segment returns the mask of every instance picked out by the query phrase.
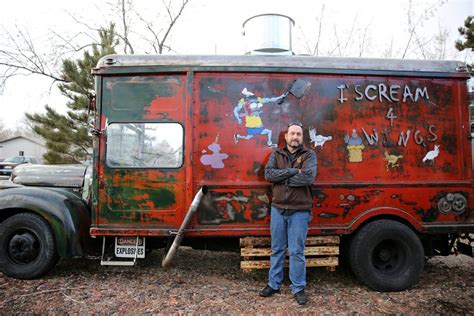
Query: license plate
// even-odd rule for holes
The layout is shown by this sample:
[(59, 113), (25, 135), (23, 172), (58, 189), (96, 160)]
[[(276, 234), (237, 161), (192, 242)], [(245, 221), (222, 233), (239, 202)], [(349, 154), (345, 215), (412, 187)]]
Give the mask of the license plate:
[(115, 237), (115, 256), (122, 258), (135, 258), (135, 251), (138, 250), (137, 258), (145, 258), (145, 238), (138, 238), (138, 248), (136, 247), (137, 239), (136, 237)]

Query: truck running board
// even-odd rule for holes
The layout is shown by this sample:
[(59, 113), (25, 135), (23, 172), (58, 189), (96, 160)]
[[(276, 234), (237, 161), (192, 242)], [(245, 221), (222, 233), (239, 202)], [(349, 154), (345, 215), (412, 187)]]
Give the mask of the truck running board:
[(132, 260), (111, 260), (105, 259), (105, 252), (106, 238), (104, 235), (103, 240), (102, 250), (101, 261), (101, 265), (104, 266), (132, 266), (136, 265), (137, 258), (138, 252), (139, 237), (137, 235), (136, 239), (135, 254)]
[[(339, 236), (307, 236), (305, 251), (306, 261), (306, 267), (325, 267), (331, 271), (335, 271), (336, 267), (338, 264), (339, 246), (340, 240)], [(270, 269), (271, 241), (270, 237), (245, 237), (240, 239), (241, 253), (241, 269), (245, 272), (249, 272), (256, 269)], [(285, 265), (288, 266), (288, 260), (286, 260)]]

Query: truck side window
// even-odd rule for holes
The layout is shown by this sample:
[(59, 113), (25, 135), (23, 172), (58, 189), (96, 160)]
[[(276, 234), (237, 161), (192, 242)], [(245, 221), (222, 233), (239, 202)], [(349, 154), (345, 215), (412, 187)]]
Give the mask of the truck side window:
[(110, 167), (122, 168), (126, 167), (135, 168), (177, 168), (181, 167), (183, 163), (184, 133), (183, 127), (178, 123), (113, 123), (107, 126), (106, 134), (107, 136), (106, 151), (106, 164)]

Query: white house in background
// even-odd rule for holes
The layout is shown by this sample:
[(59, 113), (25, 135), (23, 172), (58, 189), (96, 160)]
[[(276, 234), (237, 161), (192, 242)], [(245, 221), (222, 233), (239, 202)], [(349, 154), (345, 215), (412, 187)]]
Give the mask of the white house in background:
[(18, 136), (14, 136), (1, 140), (0, 141), (0, 159), (5, 159), (9, 157), (16, 156), (30, 156), (35, 158), (39, 163), (43, 163), (43, 156), (47, 151), (44, 139), (27, 136), (20, 135)]

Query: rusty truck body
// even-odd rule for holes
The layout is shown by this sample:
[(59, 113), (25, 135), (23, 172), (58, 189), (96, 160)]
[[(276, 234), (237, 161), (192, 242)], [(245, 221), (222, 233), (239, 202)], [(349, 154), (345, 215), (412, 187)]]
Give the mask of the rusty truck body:
[[(136, 241), (131, 257), (143, 257), (145, 253), (136, 249), (155, 246), (180, 232), (185, 241), (211, 245), (234, 241), (243, 236), (269, 236), (271, 187), (264, 177), (264, 168), (271, 152), (277, 146), (284, 146), (284, 135), (288, 122), (297, 120), (304, 124), (304, 144), (316, 152), (318, 159), (318, 172), (313, 187), (313, 206), (309, 235), (341, 236), (350, 266), (360, 280), (375, 290), (402, 290), (416, 283), (423, 269), (425, 257), (450, 254), (455, 249), (472, 255), (471, 245), (458, 241), (474, 231), (474, 182), (471, 146), (472, 136), (466, 80), (470, 77), (462, 62), (310, 57), (304, 56), (134, 56), (113, 55), (104, 57), (93, 71), (96, 81), (93, 171), (89, 199), (54, 188), (11, 185), (0, 191), (0, 255), (0, 268), (9, 276), (28, 278), (44, 274), (53, 266), (57, 256), (77, 256), (85, 253), (85, 240), (91, 237), (103, 240), (115, 240), (115, 255), (130, 256), (130, 247), (121, 247), (120, 240)], [(49, 238), (56, 241), (48, 250), (27, 250)], [(50, 263), (40, 269), (35, 264), (39, 256), (50, 257)], [(182, 225), (199, 191), (201, 195), (184, 227)], [(39, 226), (48, 231), (49, 237), (35, 236)], [(35, 216), (41, 219), (34, 225), (20, 225)]]

